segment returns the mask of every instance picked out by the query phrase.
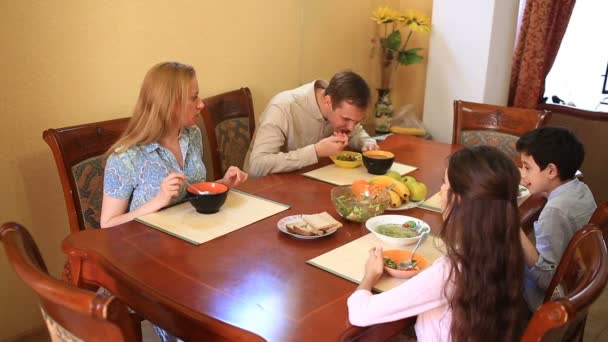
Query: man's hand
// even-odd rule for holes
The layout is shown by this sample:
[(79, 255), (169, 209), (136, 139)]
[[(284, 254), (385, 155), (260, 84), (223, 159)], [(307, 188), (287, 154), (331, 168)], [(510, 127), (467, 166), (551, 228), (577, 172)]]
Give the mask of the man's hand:
[(378, 150), (380, 149), (378, 145), (375, 143), (370, 143), (365, 145), (361, 148), (362, 153), (363, 152), (373, 150)]
[(338, 154), (343, 151), (348, 144), (348, 136), (343, 133), (334, 133), (334, 135), (323, 139), (314, 145), (316, 153), (318, 157), (325, 157)]

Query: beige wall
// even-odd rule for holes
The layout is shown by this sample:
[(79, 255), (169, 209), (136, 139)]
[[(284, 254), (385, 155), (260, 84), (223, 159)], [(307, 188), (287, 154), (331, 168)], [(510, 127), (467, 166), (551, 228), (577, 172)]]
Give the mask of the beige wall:
[[(0, 222), (15, 220), (27, 226), (37, 241), (52, 273), (59, 276), (63, 261), (60, 244), (69, 231), (59, 180), (50, 151), (41, 138), (43, 129), (114, 118), (128, 115), (134, 103), (143, 75), (150, 66), (162, 60), (177, 60), (192, 64), (197, 70), (202, 95), (206, 96), (243, 86), (249, 86), (253, 93), (255, 109), (258, 114), (272, 95), (317, 77), (329, 78), (337, 69), (352, 68), (369, 79), (372, 71), (368, 44), (374, 24), (369, 19), (371, 9), (381, 2), (375, 0), (357, 1), (288, 0), (284, 1), (101, 1), (56, 0), (44, 1), (0, 1), (0, 117), (2, 156), (0, 167), (0, 186), (3, 190), (0, 206)], [(34, 296), (15, 276), (4, 257), (0, 257), (0, 342), (40, 326), (41, 320)], [(406, 68), (413, 74), (403, 75), (403, 101), (397, 95), (395, 102), (408, 101), (422, 105), (424, 65)], [(431, 0), (392, 1), (394, 7), (412, 4), (430, 9)]]

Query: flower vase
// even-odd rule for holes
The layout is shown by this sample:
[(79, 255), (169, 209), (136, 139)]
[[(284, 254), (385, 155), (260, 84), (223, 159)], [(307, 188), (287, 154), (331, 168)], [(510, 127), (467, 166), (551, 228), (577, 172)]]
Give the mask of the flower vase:
[(390, 88), (381, 88), (377, 89), (378, 93), (378, 99), (375, 105), (374, 111), (375, 127), (375, 132), (378, 134), (385, 134), (390, 132), (391, 122), (393, 116), (394, 110), (390, 97)]

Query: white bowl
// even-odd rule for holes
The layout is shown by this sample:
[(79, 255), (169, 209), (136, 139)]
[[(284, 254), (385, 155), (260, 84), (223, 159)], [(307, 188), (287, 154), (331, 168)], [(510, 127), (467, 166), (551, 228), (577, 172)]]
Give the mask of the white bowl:
[[(381, 215), (379, 216), (373, 217), (366, 221), (366, 228), (382, 241), (388, 244), (398, 246), (403, 246), (416, 243), (419, 239), (422, 232), (430, 232), (430, 226), (425, 222), (419, 219), (413, 217), (402, 215)], [(404, 223), (413, 221), (416, 225), (412, 228), (418, 231), (419, 235), (415, 237), (407, 238), (400, 238), (387, 236), (377, 232), (376, 228), (384, 224), (396, 224), (403, 225)]]

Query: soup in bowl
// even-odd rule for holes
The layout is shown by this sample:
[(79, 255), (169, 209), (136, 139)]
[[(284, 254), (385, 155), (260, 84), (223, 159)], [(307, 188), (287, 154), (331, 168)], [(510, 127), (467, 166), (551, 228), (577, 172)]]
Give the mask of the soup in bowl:
[(187, 199), (197, 212), (207, 214), (217, 213), (221, 207), (225, 202), (227, 198), (229, 188), (224, 184), (216, 182), (200, 182), (191, 184), (187, 189), (189, 195)]
[(413, 217), (402, 215), (381, 215), (369, 219), (365, 224), (367, 229), (382, 241), (387, 244), (398, 246), (404, 246), (416, 243), (423, 232), (430, 232), (430, 226), (425, 222), (419, 219)]
[(386, 174), (391, 167), (394, 161), (395, 157), (393, 153), (387, 151), (377, 150), (371, 150), (363, 153), (363, 163), (367, 169), (370, 174), (378, 175), (382, 175)]

